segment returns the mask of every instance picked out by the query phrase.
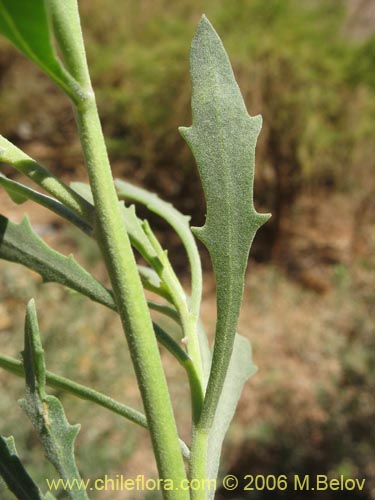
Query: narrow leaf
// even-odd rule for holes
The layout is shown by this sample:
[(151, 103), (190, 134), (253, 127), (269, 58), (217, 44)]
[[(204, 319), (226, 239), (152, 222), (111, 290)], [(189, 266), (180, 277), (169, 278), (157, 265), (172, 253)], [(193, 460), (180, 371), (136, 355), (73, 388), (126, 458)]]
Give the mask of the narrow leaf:
[[(217, 478), (222, 446), (224, 438), (234, 415), (244, 384), (257, 370), (252, 360), (252, 355), (250, 342), (243, 336), (236, 334), (233, 348), (233, 352), (218, 405), (215, 417), (209, 435), (206, 472), (208, 478), (213, 479)], [(213, 499), (214, 492), (208, 497)]]
[(261, 116), (249, 117), (228, 58), (220, 39), (207, 18), (203, 17), (198, 25), (191, 47), (191, 65), (193, 125), (189, 128), (180, 128), (181, 133), (195, 156), (206, 197), (207, 213), (206, 222), (203, 227), (192, 229), (196, 236), (204, 243), (210, 254), (215, 274), (217, 291), (217, 314), (216, 335), (211, 374), (208, 385), (205, 405), (202, 416), (202, 426), (209, 428), (212, 421), (223, 383), (231, 354), (243, 293), (244, 276), (251, 244), (256, 232), (270, 216), (256, 213), (253, 203), (254, 160), (256, 142), (261, 126)]
[(77, 193), (66, 185), (57, 177), (9, 141), (4, 137), (0, 135), (0, 161), (10, 165), (31, 179), (64, 205), (76, 213), (89, 224), (93, 223), (95, 215), (95, 210), (92, 204), (89, 203)]
[[(112, 292), (106, 288), (74, 260), (72, 256), (66, 257), (52, 249), (33, 231), (28, 219), (24, 218), (20, 224), (13, 223), (8, 219), (0, 215), (0, 258), (26, 266), (41, 275), (45, 282), (55, 282), (72, 289), (117, 312), (117, 307), (114, 300)], [(150, 289), (156, 293), (160, 291), (161, 296), (167, 295), (162, 288), (158, 288), (156, 279), (160, 279), (151, 271), (140, 268), (140, 271), (145, 288), (150, 282)], [(162, 312), (162, 308), (150, 301), (148, 307)], [(154, 330), (157, 338), (161, 329), (154, 323)], [(178, 360), (178, 356), (175, 351), (170, 351)], [(172, 311), (168, 311), (168, 316), (173, 315)], [(165, 345), (168, 349), (171, 344)]]
[(19, 402), (29, 417), (41, 441), (48, 459), (54, 466), (62, 479), (76, 483), (72, 490), (67, 490), (68, 495), (75, 500), (88, 500), (86, 492), (78, 487), (81, 480), (74, 458), (74, 443), (81, 425), (70, 425), (66, 418), (62, 405), (56, 397), (47, 395), (45, 391), (46, 375), (44, 357), (40, 337), (34, 301), (32, 299), (27, 306), (25, 329), (25, 348), (23, 354), (26, 384), (26, 398)]
[(196, 244), (190, 228), (190, 217), (184, 215), (169, 203), (161, 199), (155, 194), (139, 187), (116, 178), (115, 183), (119, 196), (127, 200), (131, 200), (145, 205), (148, 209), (162, 218), (172, 227), (180, 238), (186, 250), (191, 268), (192, 284), (191, 309), (194, 315), (199, 316), (199, 312), (202, 290), (202, 272), (200, 258)]
[(71, 222), (84, 232), (88, 234), (92, 234), (92, 230), (91, 226), (75, 213), (62, 203), (49, 196), (45, 195), (18, 182), (8, 178), (0, 173), (0, 185), (3, 186), (10, 198), (16, 203), (21, 204), (28, 200), (33, 201)]
[(14, 223), (0, 215), (0, 258), (13, 262), (21, 264), (31, 269), (40, 274), (45, 282), (57, 282), (87, 296), (93, 300), (107, 306), (112, 309), (116, 309), (112, 293), (76, 262), (72, 256), (66, 257), (49, 247), (33, 230), (26, 216), (20, 224)]
[(22, 464), (17, 455), (13, 437), (5, 438), (0, 435), (0, 475), (4, 480), (10, 491), (15, 495), (18, 500), (43, 500), (43, 496), (37, 485), (33, 481)]
[(74, 80), (63, 67), (54, 50), (46, 7), (45, 0), (0, 0), (0, 32), (5, 36), (20, 50), (29, 58), (37, 64), (65, 91), (73, 97), (73, 92), (72, 88)]
[(8, 195), (14, 203), (18, 204), (22, 204), (28, 200), (28, 197), (26, 196), (21, 192), (15, 189), (12, 189), (8, 184), (7, 186), (8, 181), (10, 183), (15, 182), (8, 179), (4, 176), (4, 175), (0, 173), (0, 183), (4, 188)]
[(171, 302), (171, 297), (165, 285), (161, 280), (157, 273), (152, 269), (146, 266), (138, 265), (138, 269), (144, 288), (152, 292), (153, 292)]

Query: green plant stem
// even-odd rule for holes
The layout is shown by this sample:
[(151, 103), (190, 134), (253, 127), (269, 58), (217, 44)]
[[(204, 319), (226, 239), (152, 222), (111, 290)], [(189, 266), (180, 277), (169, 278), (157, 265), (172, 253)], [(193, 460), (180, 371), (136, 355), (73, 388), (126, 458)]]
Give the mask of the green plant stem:
[(2, 136), (0, 134), (0, 161), (11, 165), (20, 172), (27, 176), (66, 206), (76, 213), (86, 221), (90, 223), (94, 217), (94, 207), (77, 193), (66, 185), (59, 179), (46, 169)]
[(204, 397), (201, 380), (200, 379), (193, 361), (187, 353), (181, 348), (178, 343), (154, 322), (154, 328), (156, 337), (161, 344), (170, 352), (171, 352), (180, 364), (185, 369), (188, 379), (190, 388), (193, 419), (194, 422), (197, 422), (201, 413)]
[(166, 253), (162, 248), (159, 242), (152, 231), (147, 221), (144, 221), (143, 226), (145, 233), (153, 246), (159, 259), (160, 264), (160, 268), (155, 267), (155, 270), (168, 290), (173, 303), (179, 313), (181, 324), (186, 341), (188, 351), (194, 363), (200, 381), (203, 383), (203, 369), (199, 343), (197, 335), (197, 318), (190, 313), (185, 293), (170, 263)]
[[(124, 228), (114, 186), (94, 97), (83, 108), (77, 110), (77, 121), (96, 209), (97, 213), (97, 238), (104, 257), (111, 281), (116, 302), (130, 350), (149, 426), (160, 477), (173, 480), (177, 484), (186, 476), (179, 448), (177, 432), (167, 386), (142, 285), (128, 236)], [(165, 491), (165, 498), (176, 498), (173, 493)], [(188, 499), (188, 494), (180, 497)]]
[[(190, 480), (194, 478), (201, 480), (207, 479), (207, 473), (206, 471), (207, 461), (208, 439), (209, 435), (208, 431), (203, 430), (194, 426), (189, 465), (189, 476)], [(202, 488), (191, 492), (191, 500), (206, 500), (206, 491)]]
[(6, 190), (10, 194), (23, 197), (25, 201), (29, 199), (48, 209), (72, 223), (84, 232), (89, 235), (92, 233), (92, 227), (74, 212), (58, 201), (54, 199), (13, 180), (9, 179), (0, 173), (0, 183)]
[[(77, 124), (96, 210), (96, 223), (94, 230), (103, 255), (112, 285), (116, 303), (128, 344), (143, 402), (160, 477), (164, 479), (170, 479), (177, 485), (187, 476), (179, 446), (177, 430), (167, 385), (149, 312), (128, 235), (124, 229), (122, 216), (115, 189), (94, 95), (90, 82), (76, 1), (70, 1), (66, 9), (57, 13), (59, 30), (58, 42), (74, 76), (79, 82), (86, 97), (79, 106), (75, 107)], [(177, 500), (176, 493), (163, 490), (164, 498)], [(179, 492), (178, 499), (188, 500), (190, 494)], [(72, 51), (76, 55), (74, 62), (66, 56)], [(75, 31), (75, 36), (70, 35)]]
[(191, 271), (191, 296), (190, 307), (192, 314), (198, 318), (199, 314), (202, 292), (202, 268), (198, 249), (188, 223), (190, 217), (185, 216), (175, 209), (172, 205), (156, 196), (156, 195), (122, 180), (118, 179), (115, 182), (120, 198), (131, 200), (144, 205), (151, 211), (168, 222), (180, 238), (186, 251), (189, 260)]
[[(79, 398), (80, 399), (90, 401), (109, 410), (148, 430), (147, 420), (144, 414), (126, 405), (122, 404), (106, 395), (100, 392), (71, 380), (48, 371), (46, 371), (46, 384), (55, 389), (62, 390)], [(13, 374), (20, 377), (24, 378), (24, 368), (22, 362), (11, 357), (0, 355), (0, 367)], [(188, 446), (180, 438), (180, 444), (181, 450), (185, 458), (189, 458), (190, 454)]]

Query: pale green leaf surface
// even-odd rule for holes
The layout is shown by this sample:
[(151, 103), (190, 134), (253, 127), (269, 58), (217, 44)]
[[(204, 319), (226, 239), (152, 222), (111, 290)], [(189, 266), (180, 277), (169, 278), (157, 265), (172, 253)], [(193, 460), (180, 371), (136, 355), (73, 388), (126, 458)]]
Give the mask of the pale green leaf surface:
[(0, 0), (0, 32), (10, 40), (16, 47), (37, 64), (57, 83), (66, 91), (70, 94), (71, 90), (72, 79), (68, 72), (64, 69), (55, 52), (51, 38), (50, 28), (48, 16), (46, 8), (45, 0)]
[[(216, 479), (218, 473), (222, 444), (227, 431), (234, 415), (245, 382), (257, 371), (257, 367), (253, 364), (251, 346), (249, 340), (242, 336), (236, 333), (233, 348), (233, 352), (218, 405), (213, 424), (209, 434), (207, 458), (207, 477), (211, 479)], [(212, 495), (209, 499), (213, 499), (214, 491)]]
[[(66, 186), (62, 181), (4, 137), (0, 135), (0, 161), (9, 164), (31, 179), (64, 205), (77, 214), (89, 224), (91, 224), (94, 218), (94, 207), (74, 191)], [(11, 188), (10, 181), (3, 176), (2, 180), (3, 186), (6, 181), (9, 189)], [(30, 189), (25, 196), (30, 197), (33, 195)], [(22, 189), (22, 185), (18, 183), (18, 189)], [(15, 181), (12, 181), (13, 187), (15, 187)], [(28, 189), (24, 185), (23, 190)]]
[(261, 116), (250, 117), (237, 84), (227, 55), (220, 39), (207, 18), (203, 17), (198, 25), (191, 47), (192, 111), (193, 115), (193, 125), (189, 128), (180, 128), (181, 133), (195, 156), (206, 197), (207, 213), (205, 225), (201, 228), (192, 228), (195, 234), (209, 250), (216, 278), (218, 316), (211, 374), (208, 386), (205, 406), (202, 413), (203, 427), (209, 428), (224, 380), (232, 349), (243, 293), (244, 276), (251, 244), (256, 232), (270, 216), (256, 213), (253, 202), (254, 162), (256, 141), (261, 128)]
[[(10, 189), (4, 182), (4, 188), (10, 198), (14, 203), (18, 204), (22, 204), (26, 202), (29, 198), (22, 193), (18, 192), (14, 189)], [(4, 175), (0, 173), (0, 184), (2, 180), (7, 182), (9, 181)]]
[(150, 291), (155, 293), (169, 301), (171, 301), (170, 295), (164, 284), (161, 280), (157, 273), (152, 269), (146, 266), (138, 265), (138, 269), (144, 288)]
[[(134, 205), (128, 207), (121, 201), (119, 201), (120, 207), (123, 217), (125, 227), (132, 245), (150, 265), (158, 269), (163, 267), (156, 251), (149, 238), (146, 234), (144, 228), (144, 222), (137, 217)], [(171, 302), (171, 297), (166, 287), (154, 270), (143, 266), (138, 266), (138, 270), (140, 274), (144, 288), (155, 293), (163, 297)], [(70, 185), (73, 190), (89, 202), (93, 204), (93, 198), (89, 184), (78, 182), (72, 182)]]
[(5, 438), (0, 435), (0, 474), (10, 491), (14, 494), (17, 499), (22, 500), (43, 500), (43, 496), (38, 487), (33, 481), (22, 464), (17, 454), (13, 437)]
[[(43, 446), (47, 458), (54, 466), (62, 479), (72, 481), (76, 480), (78, 484), (81, 480), (74, 458), (74, 443), (81, 425), (70, 425), (66, 418), (61, 402), (55, 396), (50, 396), (45, 394), (46, 374), (44, 356), (40, 336), (34, 301), (32, 299), (27, 306), (25, 326), (25, 348), (22, 354), (24, 363), (26, 386), (26, 398), (19, 401), (21, 407), (25, 410), (33, 425)], [(76, 486), (71, 490), (67, 490), (67, 494), (74, 500), (88, 500), (87, 493)]]

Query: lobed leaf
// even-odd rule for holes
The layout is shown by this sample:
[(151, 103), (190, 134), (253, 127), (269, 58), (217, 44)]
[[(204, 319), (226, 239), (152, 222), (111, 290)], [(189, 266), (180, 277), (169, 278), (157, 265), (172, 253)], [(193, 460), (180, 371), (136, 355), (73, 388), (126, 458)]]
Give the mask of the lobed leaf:
[[(76, 262), (72, 256), (66, 257), (52, 249), (34, 232), (26, 216), (19, 225), (0, 215), (0, 258), (26, 266), (41, 275), (45, 282), (55, 282), (68, 287), (115, 311), (117, 308), (112, 293)], [(159, 341), (181, 362), (181, 354), (185, 360), (186, 354), (180, 346), (172, 340), (166, 343), (164, 338), (169, 337), (159, 326), (154, 323), (154, 331)], [(150, 282), (150, 289), (156, 292), (160, 291), (160, 295), (164, 296), (163, 288), (158, 289), (158, 276), (150, 270), (146, 271), (140, 268), (143, 283), (146, 288)], [(165, 306), (149, 301), (149, 308), (165, 313), (169, 316), (174, 316), (173, 310), (167, 310)]]
[(254, 163), (256, 141), (261, 127), (261, 116), (249, 117), (222, 42), (205, 15), (199, 23), (192, 42), (190, 62), (191, 66), (193, 125), (189, 128), (181, 128), (180, 131), (195, 156), (206, 197), (207, 213), (205, 225), (201, 228), (193, 228), (194, 233), (208, 249), (215, 273), (217, 294), (217, 315), (216, 334), (211, 373), (202, 418), (203, 427), (210, 427), (224, 381), (233, 346), (243, 292), (244, 276), (251, 244), (257, 230), (270, 216), (257, 213), (253, 204)]
[(35, 303), (32, 299), (27, 306), (25, 326), (25, 347), (22, 353), (24, 364), (26, 387), (26, 398), (19, 401), (21, 407), (25, 410), (35, 429), (44, 448), (46, 456), (56, 469), (62, 479), (68, 480), (74, 485), (72, 490), (68, 489), (67, 494), (74, 500), (89, 500), (85, 490), (79, 488), (81, 478), (75, 462), (74, 451), (74, 443), (81, 425), (70, 425), (66, 418), (62, 404), (56, 397), (47, 395), (45, 391), (46, 379), (46, 373), (44, 355), (39, 332)]
[(45, 282), (57, 282), (87, 296), (93, 300), (107, 306), (112, 309), (116, 309), (112, 293), (76, 262), (72, 256), (66, 257), (49, 247), (33, 230), (26, 216), (20, 224), (13, 223), (8, 219), (0, 215), (0, 258), (13, 262), (21, 264), (29, 268), (40, 274)]

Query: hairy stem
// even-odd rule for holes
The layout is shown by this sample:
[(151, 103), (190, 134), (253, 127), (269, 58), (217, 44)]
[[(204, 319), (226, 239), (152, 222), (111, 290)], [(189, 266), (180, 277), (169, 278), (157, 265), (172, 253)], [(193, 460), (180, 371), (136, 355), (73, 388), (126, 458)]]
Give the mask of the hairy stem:
[[(83, 385), (64, 377), (60, 376), (46, 370), (46, 384), (55, 389), (62, 390), (79, 398), (80, 399), (90, 401), (109, 410), (148, 430), (147, 420), (144, 414), (126, 405), (122, 404), (106, 395), (89, 387)], [(24, 368), (22, 362), (11, 357), (0, 355), (0, 367), (17, 376), (24, 378)], [(186, 444), (180, 438), (180, 444), (181, 450), (185, 458), (189, 458), (190, 452)]]
[[(78, 9), (69, 11), (70, 16), (65, 16), (66, 11), (59, 11), (59, 42), (63, 52), (76, 49), (78, 43), (82, 47), (82, 52), (75, 52), (78, 58), (71, 67), (83, 88), (86, 99), (76, 109), (76, 118), (90, 183), (96, 210), (96, 222), (95, 233), (105, 261), (112, 285), (115, 299), (127, 340), (145, 410), (159, 472), (161, 478), (169, 479), (178, 485), (186, 476), (183, 460), (180, 451), (176, 426), (165, 377), (146, 300), (129, 239), (124, 227), (112, 176), (106, 148), (93, 92), (91, 88), (88, 70), (83, 48), (83, 42), (77, 42), (77, 37), (71, 38), (72, 19), (75, 33), (81, 33), (79, 24)], [(175, 492), (164, 491), (164, 498), (169, 499), (177, 499)], [(178, 498), (184, 500), (189, 498), (189, 494), (180, 492)]]
[[(203, 484), (207, 484), (202, 481), (207, 479), (207, 474), (206, 470), (207, 462), (208, 438), (209, 435), (207, 431), (195, 427), (193, 431), (193, 437), (189, 465), (189, 474), (190, 480), (194, 478), (201, 480)], [(206, 491), (202, 488), (191, 492), (191, 500), (206, 500)]]

